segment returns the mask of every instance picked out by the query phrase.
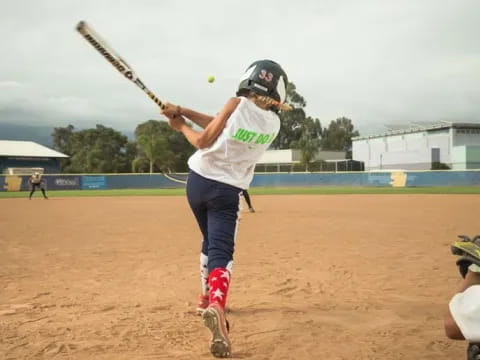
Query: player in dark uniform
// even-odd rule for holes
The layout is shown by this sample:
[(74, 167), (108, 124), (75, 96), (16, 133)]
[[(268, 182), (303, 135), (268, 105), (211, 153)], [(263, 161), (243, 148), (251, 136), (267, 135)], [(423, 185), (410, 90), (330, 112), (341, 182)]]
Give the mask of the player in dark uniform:
[(248, 191), (244, 189), (242, 192), (242, 196), (243, 196), (248, 206), (250, 212), (252, 213), (256, 212), (255, 211), (251, 203), (251, 200)]
[(31, 191), (29, 195), (29, 199), (31, 200), (32, 196), (34, 193), (37, 187), (40, 189), (43, 195), (44, 199), (48, 199), (45, 192), (45, 181), (46, 180), (42, 179), (42, 176), (39, 172), (35, 172), (29, 179), (29, 182), (31, 186)]

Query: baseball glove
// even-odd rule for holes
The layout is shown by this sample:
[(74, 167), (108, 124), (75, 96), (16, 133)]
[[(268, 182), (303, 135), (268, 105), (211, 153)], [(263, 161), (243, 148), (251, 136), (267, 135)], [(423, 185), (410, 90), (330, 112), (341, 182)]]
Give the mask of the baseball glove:
[(480, 266), (480, 235), (477, 235), (472, 239), (465, 235), (459, 235), (460, 241), (456, 241), (451, 247), (451, 250), (454, 255), (460, 256), (456, 263), (463, 278), (465, 278), (468, 271), (469, 266), (473, 264)]
[(480, 360), (480, 345), (478, 344), (469, 344), (469, 346), (467, 350), (467, 360)]

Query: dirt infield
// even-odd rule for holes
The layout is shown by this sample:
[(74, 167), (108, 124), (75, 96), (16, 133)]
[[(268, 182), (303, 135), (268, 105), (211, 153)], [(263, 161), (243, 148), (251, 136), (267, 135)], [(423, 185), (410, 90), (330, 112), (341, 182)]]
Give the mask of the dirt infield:
[[(480, 195), (287, 195), (252, 197), (258, 213), (242, 215), (229, 300), (233, 357), (239, 359), (464, 359), (464, 343), (447, 340), (443, 332), (443, 316), (449, 297), (455, 292), (459, 278), (448, 246), (460, 233), (473, 234), (479, 233), (477, 206)], [(207, 331), (193, 311), (199, 290), (198, 262), (200, 235), (184, 197), (54, 198), (50, 200), (0, 199), (0, 359), (210, 359)]]

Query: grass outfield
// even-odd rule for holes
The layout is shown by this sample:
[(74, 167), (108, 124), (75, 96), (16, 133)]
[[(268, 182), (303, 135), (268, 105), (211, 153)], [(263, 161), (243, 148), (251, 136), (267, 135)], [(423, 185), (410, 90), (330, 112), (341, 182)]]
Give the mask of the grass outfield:
[[(252, 195), (269, 195), (314, 194), (330, 195), (341, 194), (480, 194), (480, 186), (462, 187), (406, 187), (402, 188), (382, 187), (348, 187), (324, 186), (322, 187), (282, 187), (268, 188), (256, 187), (249, 190)], [(46, 196), (53, 197), (68, 197), (91, 196), (176, 196), (185, 194), (185, 189), (120, 189), (118, 190), (80, 190), (58, 191), (48, 191)], [(28, 192), (0, 192), (0, 198), (28, 198)], [(37, 190), (33, 197), (42, 197), (41, 192)]]

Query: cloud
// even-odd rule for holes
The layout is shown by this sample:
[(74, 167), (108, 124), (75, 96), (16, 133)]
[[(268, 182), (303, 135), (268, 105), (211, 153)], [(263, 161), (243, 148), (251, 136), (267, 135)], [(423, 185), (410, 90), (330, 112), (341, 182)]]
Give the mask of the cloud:
[(15, 81), (3, 80), (5, 81), (0, 81), (0, 89), (1, 87), (3, 91), (8, 91), (8, 89), (21, 87), (21, 83)]
[[(0, 31), (8, 41), (1, 42), (2, 66), (0, 70), (0, 122), (5, 120), (5, 114), (32, 114), (31, 122), (40, 119), (64, 124), (74, 120), (86, 124), (97, 120), (113, 126), (134, 128), (137, 124), (151, 118), (160, 118), (158, 110), (148, 97), (123, 77), (94, 50), (74, 29), (76, 22), (85, 19), (131, 64), (145, 84), (161, 98), (209, 113), (216, 113), (225, 101), (234, 94), (241, 74), (253, 60), (271, 58), (281, 63), (301, 94), (307, 99), (307, 115), (319, 118), (324, 126), (337, 117), (348, 116), (363, 133), (374, 131), (385, 124), (438, 119), (476, 120), (480, 111), (480, 44), (476, 39), (480, 29), (480, 2), (473, 0), (440, 2), (436, 0), (389, 2), (378, 0), (353, 1), (303, 0), (301, 4), (283, 0), (229, 2), (217, 0), (207, 2), (166, 0), (162, 1), (144, 0), (134, 3), (125, 0), (83, 1), (64, 0), (60, 2), (19, 0), (3, 4)], [(208, 74), (217, 77), (213, 85), (206, 81)]]

